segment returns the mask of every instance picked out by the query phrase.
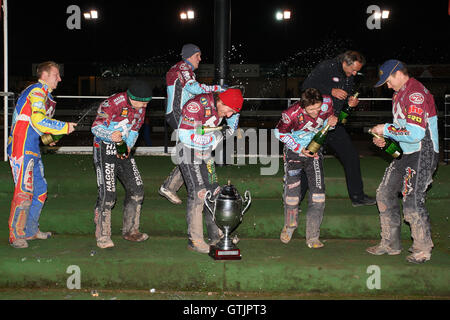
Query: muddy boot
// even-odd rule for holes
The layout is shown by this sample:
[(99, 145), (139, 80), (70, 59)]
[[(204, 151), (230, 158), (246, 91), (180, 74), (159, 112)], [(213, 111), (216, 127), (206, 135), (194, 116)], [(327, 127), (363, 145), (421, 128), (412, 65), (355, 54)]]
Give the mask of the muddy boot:
[(208, 237), (208, 242), (210, 245), (214, 245), (218, 243), (224, 236), (223, 232), (217, 226), (213, 220), (212, 216), (209, 211), (210, 210), (205, 210), (204, 213), (204, 218), (206, 226)]
[(310, 239), (306, 241), (306, 243), (309, 248), (316, 249), (323, 247), (325, 245), (317, 238), (313, 239)]
[(12, 247), (17, 248), (28, 248), (28, 244), (26, 240), (24, 239), (17, 239), (15, 240), (11, 243), (11, 245)]
[(126, 240), (134, 242), (141, 242), (146, 240), (149, 238), (148, 234), (144, 233), (141, 233), (138, 231), (134, 232), (130, 232), (123, 235), (123, 238)]
[(387, 253), (389, 255), (397, 255), (401, 253), (400, 231), (401, 231), (400, 227), (389, 227), (387, 220), (383, 217), (381, 220), (381, 230), (382, 228), (381, 235), (382, 239), (378, 245), (371, 247), (367, 248), (366, 251), (374, 255), (382, 255)]
[(98, 239), (97, 240), (97, 245), (98, 247), (103, 249), (108, 248), (114, 247), (114, 244), (110, 237), (102, 237)]
[(179, 166), (176, 166), (171, 172), (159, 189), (159, 194), (167, 199), (174, 204), (181, 204), (182, 200), (178, 197), (176, 193), (180, 188), (184, 182)]
[(202, 240), (193, 240), (189, 239), (188, 244), (188, 248), (189, 250), (198, 252), (203, 253), (209, 253), (210, 249), (210, 247), (207, 243)]
[(414, 251), (411, 255), (407, 256), (406, 260), (409, 262), (417, 264), (420, 264), (430, 260), (431, 258), (431, 252), (421, 251)]
[(378, 245), (367, 248), (366, 251), (371, 254), (376, 255), (382, 255), (387, 253), (389, 255), (397, 255), (401, 253), (401, 249), (394, 249), (389, 246), (383, 239)]
[(27, 240), (43, 239), (47, 239), (51, 237), (52, 235), (52, 233), (50, 232), (43, 232), (39, 230), (38, 231), (35, 235), (31, 237), (25, 238)]
[(288, 227), (285, 225), (282, 230), (281, 234), (280, 235), (280, 240), (284, 243), (286, 244), (289, 243), (295, 230), (296, 230), (296, 227)]
[(181, 204), (182, 202), (182, 200), (178, 197), (176, 193), (171, 191), (172, 190), (167, 189), (162, 186), (161, 186), (159, 190), (159, 194), (169, 200), (171, 203), (176, 204)]

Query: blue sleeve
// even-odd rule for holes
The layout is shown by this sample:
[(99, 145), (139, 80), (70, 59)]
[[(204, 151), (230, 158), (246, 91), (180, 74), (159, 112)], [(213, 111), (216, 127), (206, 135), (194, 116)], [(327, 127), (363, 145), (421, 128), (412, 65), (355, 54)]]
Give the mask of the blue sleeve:
[(194, 95), (196, 95), (204, 93), (209, 93), (223, 90), (220, 86), (216, 85), (211, 85), (211, 86), (198, 83), (196, 80), (191, 80), (186, 83), (186, 84), (184, 88), (185, 90)]
[(235, 114), (229, 118), (226, 118), (227, 125), (229, 126), (231, 130), (230, 134), (233, 134), (234, 132), (238, 127), (240, 115), (241, 114), (237, 113)]
[(135, 144), (138, 138), (139, 132), (134, 131), (130, 131), (127, 138), (125, 140), (126, 143), (129, 148), (132, 148)]
[(95, 136), (99, 138), (103, 141), (108, 142), (113, 142), (111, 136), (113, 132), (114, 131), (109, 129), (103, 125), (98, 125), (96, 126), (91, 128), (91, 131), (94, 135)]
[(275, 129), (274, 134), (277, 139), (284, 143), (287, 148), (301, 155), (301, 150), (308, 145), (312, 138), (312, 132), (305, 132), (300, 130), (298, 131), (294, 131), (290, 133), (280, 133), (278, 129)]
[(392, 139), (399, 142), (410, 143), (417, 143), (421, 141), (425, 136), (425, 131), (422, 127), (406, 123), (405, 127), (399, 128), (392, 124), (385, 124), (383, 134), (384, 136)]

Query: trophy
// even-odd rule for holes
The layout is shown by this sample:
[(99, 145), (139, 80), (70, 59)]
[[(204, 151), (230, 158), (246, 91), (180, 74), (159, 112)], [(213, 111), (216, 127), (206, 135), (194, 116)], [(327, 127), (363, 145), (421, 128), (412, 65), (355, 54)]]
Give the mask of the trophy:
[(251, 196), (248, 190), (244, 193), (245, 201), (234, 186), (228, 180), (228, 184), (223, 186), (220, 193), (216, 196), (214, 200), (211, 199), (212, 196), (211, 191), (208, 190), (205, 196), (205, 204), (212, 215), (214, 223), (224, 232), (224, 237), (214, 246), (211, 245), (209, 255), (216, 260), (240, 260), (241, 258), (240, 250), (233, 243), (230, 235), (242, 221), (244, 214), (250, 206), (251, 200)]

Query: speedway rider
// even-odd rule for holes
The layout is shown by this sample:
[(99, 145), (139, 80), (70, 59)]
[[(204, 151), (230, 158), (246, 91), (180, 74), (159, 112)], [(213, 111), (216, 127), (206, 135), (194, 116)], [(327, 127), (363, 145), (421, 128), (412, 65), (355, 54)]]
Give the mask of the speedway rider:
[(56, 103), (53, 99), (51, 92), (56, 88), (61, 79), (59, 69), (59, 65), (52, 61), (47, 61), (38, 65), (37, 70), (39, 81), (28, 87), (21, 93), (14, 111), (7, 148), (7, 152), (12, 170), (15, 186), (9, 221), (9, 228), (10, 232), (9, 241), (14, 248), (28, 248), (27, 240), (46, 239), (51, 236), (51, 232), (40, 232), (39, 227), (39, 219), (42, 209), (47, 197), (47, 185), (44, 175), (44, 170), (39, 147), (40, 136), (44, 134), (68, 134), (74, 131), (75, 123), (58, 121), (52, 118), (55, 112)]
[[(208, 190), (215, 196), (220, 190), (211, 153), (222, 140), (224, 135), (231, 136), (238, 126), (239, 115), (243, 102), (242, 92), (238, 89), (229, 89), (221, 93), (200, 94), (187, 102), (183, 108), (179, 128), (177, 150), (178, 156), (181, 161), (179, 165), (188, 191), (187, 203), (188, 249), (203, 253), (209, 253), (209, 245), (203, 240), (203, 222), (202, 217), (205, 195)], [(210, 246), (220, 241), (221, 233), (214, 222), (210, 213), (205, 210), (205, 218)], [(204, 134), (198, 132), (198, 127), (217, 127), (225, 116), (228, 126), (220, 130)]]
[(333, 103), (330, 96), (322, 96), (318, 89), (308, 88), (302, 92), (300, 101), (295, 103), (282, 113), (282, 117), (275, 129), (275, 135), (284, 145), (284, 188), (283, 197), (285, 222), (279, 239), (284, 243), (288, 243), (298, 225), (298, 214), (302, 188), (301, 171), (305, 173), (309, 189), (308, 208), (306, 218), (306, 243), (309, 248), (319, 248), (324, 245), (319, 239), (321, 223), (325, 206), (325, 188), (323, 168), (323, 155), (320, 151), (312, 155), (305, 149), (317, 132), (328, 123), (333, 128), (338, 120), (333, 111)]
[[(125, 240), (140, 242), (148, 239), (148, 234), (139, 232), (139, 219), (144, 196), (143, 182), (134, 158), (130, 153), (138, 137), (139, 130), (143, 123), (147, 105), (151, 98), (152, 90), (144, 81), (136, 81), (130, 85), (127, 91), (115, 94), (103, 101), (98, 109), (97, 116), (92, 126), (91, 130), (94, 135), (94, 163), (97, 175), (98, 195), (95, 211), (95, 217), (97, 246), (101, 248), (108, 248), (114, 246), (111, 236), (111, 212), (116, 200), (116, 181), (118, 177), (126, 191), (124, 206), (122, 235)], [(128, 151), (125, 155), (118, 155), (115, 144), (122, 142), (126, 143)]]

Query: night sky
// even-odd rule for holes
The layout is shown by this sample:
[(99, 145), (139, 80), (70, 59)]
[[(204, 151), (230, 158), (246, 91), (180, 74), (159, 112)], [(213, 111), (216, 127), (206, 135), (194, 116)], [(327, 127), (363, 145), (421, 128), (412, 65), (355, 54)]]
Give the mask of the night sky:
[[(448, 38), (450, 22), (447, 0), (437, 0), (417, 2), (405, 1), (274, 1), (232, 0), (231, 63), (275, 63), (295, 57), (301, 64), (319, 60), (327, 56), (333, 56), (343, 50), (354, 49), (362, 52), (370, 63), (379, 63), (388, 58), (399, 58), (409, 64), (432, 63), (450, 63)], [(202, 48), (203, 63), (213, 63), (214, 49), (214, 0), (192, 1), (81, 1), (71, 0), (22, 2), (9, 0), (8, 4), (9, 12), (9, 53), (12, 72), (17, 65), (52, 59), (62, 63), (83, 63), (95, 61), (142, 61), (150, 59), (157, 61), (177, 61), (183, 43), (193, 42)], [(96, 8), (101, 16), (96, 22), (82, 20), (82, 30), (67, 30), (66, 21), (69, 16), (66, 12), (67, 6), (77, 4), (84, 10)], [(388, 20), (382, 20), (381, 30), (370, 30), (366, 27), (367, 7), (374, 3), (383, 9), (389, 9), (391, 13)], [(197, 16), (194, 22), (182, 23), (178, 13), (185, 8), (193, 8)], [(284, 8), (292, 10), (293, 18), (287, 22), (275, 21), (275, 10)]]

